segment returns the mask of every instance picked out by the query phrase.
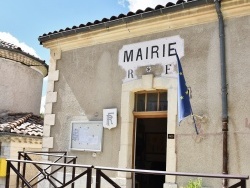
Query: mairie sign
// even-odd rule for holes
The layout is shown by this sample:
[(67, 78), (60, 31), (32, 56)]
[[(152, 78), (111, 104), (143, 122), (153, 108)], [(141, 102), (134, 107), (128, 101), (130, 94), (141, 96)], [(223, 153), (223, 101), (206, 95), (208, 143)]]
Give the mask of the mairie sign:
[(178, 35), (170, 37), (162, 38), (154, 40), (131, 44), (125, 45), (120, 49), (119, 54), (119, 64), (126, 72), (126, 76), (123, 81), (125, 82), (137, 79), (136, 70), (139, 67), (146, 66), (155, 65), (159, 64), (163, 66), (162, 76), (174, 73), (173, 65), (176, 61), (175, 50), (176, 49), (180, 58), (184, 55), (184, 40)]

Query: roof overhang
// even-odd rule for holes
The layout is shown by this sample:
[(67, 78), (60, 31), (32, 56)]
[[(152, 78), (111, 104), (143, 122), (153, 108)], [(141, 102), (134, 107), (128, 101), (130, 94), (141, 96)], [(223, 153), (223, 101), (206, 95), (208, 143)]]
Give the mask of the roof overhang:
[(79, 33), (90, 32), (95, 30), (104, 29), (124, 24), (126, 24), (145, 19), (163, 15), (174, 13), (180, 11), (198, 7), (204, 5), (213, 4), (215, 0), (193, 0), (195, 1), (182, 2), (184, 3), (174, 5), (169, 7), (165, 7), (157, 9), (153, 9), (150, 11), (142, 11), (133, 15), (120, 18), (118, 17), (117, 19), (104, 21), (96, 21), (93, 23), (88, 24), (87, 23), (85, 27), (77, 27), (75, 26), (71, 28), (73, 29), (66, 28), (65, 30), (55, 31), (53, 33), (43, 34), (45, 35), (39, 37), (40, 44), (42, 44), (46, 42), (51, 40), (69, 36), (74, 35)]
[[(54, 33), (50, 33), (39, 37), (39, 40), (44, 47), (48, 48), (54, 52), (61, 51), (61, 52), (83, 47), (117, 41), (140, 36), (163, 32), (170, 30), (176, 30), (182, 28), (219, 21), (215, 8), (213, 0), (198, 0), (196, 1), (186, 2), (176, 5), (159, 9), (128, 16), (111, 21), (103, 22), (83, 27), (72, 27), (72, 29), (68, 29)], [(222, 10), (225, 19), (243, 16), (250, 15), (250, 1), (240, 0), (222, 0)]]
[(33, 56), (27, 53), (17, 49), (15, 49), (3, 47), (0, 44), (0, 57), (3, 58), (15, 61), (32, 68), (39, 72), (45, 77), (48, 75), (48, 66), (45, 62), (45, 61), (40, 60), (40, 59)]

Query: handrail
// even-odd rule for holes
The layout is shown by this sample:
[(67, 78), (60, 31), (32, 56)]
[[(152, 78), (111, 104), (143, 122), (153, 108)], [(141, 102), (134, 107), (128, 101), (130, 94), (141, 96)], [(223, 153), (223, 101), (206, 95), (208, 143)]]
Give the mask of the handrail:
[(214, 178), (218, 178), (235, 179), (245, 179), (245, 180), (249, 179), (249, 176), (236, 175), (222, 174), (213, 174), (199, 173), (195, 173), (177, 172), (157, 171), (153, 170), (132, 169), (124, 168), (114, 168), (110, 167), (94, 166), (94, 169), (104, 170), (113, 171), (127, 172), (131, 172), (143, 174), (147, 174), (162, 175), (168, 175), (181, 176), (198, 177)]
[[(215, 178), (220, 179), (218, 178), (225, 179), (236, 179), (241, 180), (228, 188), (238, 188), (236, 187), (246, 188), (246, 182), (249, 178), (249, 176), (245, 175), (220, 174), (195, 173), (179, 172), (156, 171), (156, 170), (133, 169), (125, 168), (119, 168), (99, 166), (88, 165), (72, 164), (64, 163), (46, 162), (26, 160), (6, 159), (7, 162), (6, 187), (7, 188), (9, 187), (9, 181), (10, 169), (12, 169), (22, 181), (24, 188), (24, 185), (28, 187), (33, 187), (29, 183), (25, 178), (25, 174), (21, 174), (11, 162), (17, 162), (18, 164), (23, 163), (24, 165), (27, 163), (32, 164), (38, 167), (38, 164), (43, 165), (56, 166), (60, 166), (60, 168), (73, 167), (73, 171), (76, 168), (87, 168), (87, 170), (83, 172), (76, 176), (72, 170), (72, 179), (66, 183), (65, 179), (61, 184), (61, 188), (71, 184), (74, 188), (74, 182), (81, 177), (86, 174), (87, 178), (86, 187), (89, 188), (91, 187), (92, 168), (96, 170), (96, 188), (101, 188), (101, 179), (103, 178), (112, 186), (116, 188), (122, 188), (102, 171), (115, 171), (133, 173), (141, 174), (164, 175), (183, 176), (194, 177)], [(51, 175), (55, 172), (49, 173), (46, 172), (46, 169), (37, 168), (44, 177), (43, 179), (47, 179), (51, 184), (55, 186), (55, 184), (51, 181), (50, 176), (53, 180), (55, 178)]]
[(72, 164), (58, 163), (48, 162), (34, 161), (22, 160), (10, 159), (6, 159), (7, 163), (8, 161), (13, 162), (21, 162), (25, 163), (38, 164), (46, 165), (59, 166), (75, 167), (86, 168), (93, 168), (93, 165), (86, 165)]
[(236, 179), (241, 180), (233, 185), (232, 185), (228, 188), (236, 188), (240, 187), (242, 188), (246, 188), (246, 180), (249, 179), (249, 176), (236, 175), (220, 174), (215, 174), (195, 173), (175, 172), (160, 171), (150, 170), (134, 169), (120, 168), (104, 167), (98, 166), (94, 166), (94, 169), (96, 169), (96, 188), (101, 188), (101, 177), (105, 179), (106, 181), (110, 183), (110, 185), (116, 188), (121, 188), (120, 186), (105, 174), (101, 171), (103, 170), (112, 171), (126, 172), (142, 174), (164, 175), (184, 176), (195, 177), (215, 178), (232, 179)]
[[(40, 155), (49, 156), (58, 157), (73, 158), (77, 158), (77, 156), (70, 156), (63, 154), (60, 155), (50, 154), (47, 152), (48, 153), (38, 152), (17, 152), (20, 153), (29, 154)], [(61, 153), (59, 152), (54, 152), (57, 153)], [(65, 152), (60, 152), (63, 153)]]

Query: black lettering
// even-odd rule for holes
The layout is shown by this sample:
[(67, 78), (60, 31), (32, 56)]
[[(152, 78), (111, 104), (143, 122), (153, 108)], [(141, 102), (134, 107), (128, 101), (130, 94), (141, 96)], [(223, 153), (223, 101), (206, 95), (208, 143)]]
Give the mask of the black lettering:
[(152, 46), (151, 51), (151, 59), (153, 59), (153, 54), (156, 53), (157, 54), (157, 58), (159, 58), (159, 54), (158, 53), (159, 47), (157, 46)]
[(165, 57), (165, 44), (163, 44), (163, 57)]
[(148, 47), (146, 47), (146, 59), (148, 59)]
[(136, 62), (140, 56), (141, 61), (142, 59), (142, 52), (140, 47), (137, 52), (137, 53)]
[(133, 61), (133, 50), (131, 50), (130, 49), (129, 56), (127, 51), (124, 51), (124, 62), (127, 61), (125, 62)]
[(133, 78), (133, 71), (134, 70), (130, 69), (128, 71), (128, 78)]
[[(176, 45), (176, 42), (172, 43), (169, 43), (169, 47), (168, 56), (172, 56), (176, 55), (175, 50), (175, 48), (172, 48), (172, 45)], [(170, 52), (173, 51), (175, 52)]]
[(169, 68), (173, 65), (170, 64), (168, 64), (164, 67), (166, 67), (166, 71), (165, 74), (168, 74), (168, 71), (172, 69)]

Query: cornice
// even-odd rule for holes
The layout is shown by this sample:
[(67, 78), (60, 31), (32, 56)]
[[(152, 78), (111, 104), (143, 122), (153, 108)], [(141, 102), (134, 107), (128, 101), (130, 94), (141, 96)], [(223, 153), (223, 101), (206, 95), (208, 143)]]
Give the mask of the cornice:
[(30, 55), (26, 54), (25, 54), (14, 49), (10, 49), (0, 48), (0, 58), (3, 58), (15, 61), (30, 67), (34, 69), (43, 75), (44, 77), (47, 76), (48, 72), (48, 65), (43, 62), (37, 58), (34, 57)]
[[(48, 48), (52, 50), (57, 50), (66, 51), (74, 49), (100, 44), (116, 41), (157, 33), (188, 27), (208, 23), (215, 22), (218, 20), (214, 5), (208, 5), (197, 8), (192, 8), (185, 10), (158, 16), (152, 17), (153, 18), (144, 19), (125, 24), (120, 25), (105, 29), (101, 29), (83, 33), (76, 34), (72, 36), (58, 38), (58, 39), (48, 41), (43, 43), (44, 47)], [(228, 19), (238, 17), (250, 15), (250, 0), (224, 0), (222, 3), (222, 10), (224, 19)]]
[(1, 135), (0, 138), (0, 142), (9, 142), (7, 143), (14, 142), (23, 143), (38, 144), (42, 144), (42, 137), (35, 137), (19, 136), (5, 135)]

